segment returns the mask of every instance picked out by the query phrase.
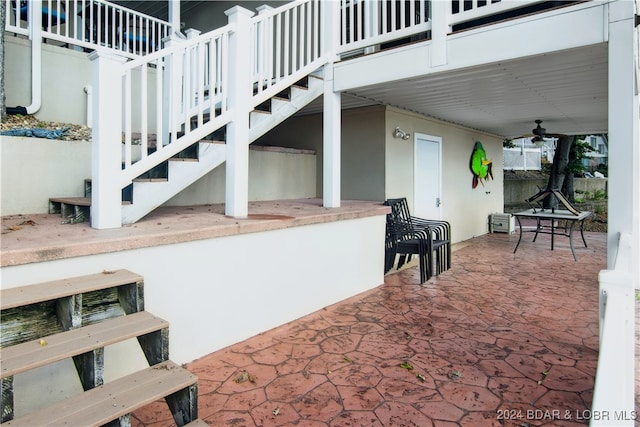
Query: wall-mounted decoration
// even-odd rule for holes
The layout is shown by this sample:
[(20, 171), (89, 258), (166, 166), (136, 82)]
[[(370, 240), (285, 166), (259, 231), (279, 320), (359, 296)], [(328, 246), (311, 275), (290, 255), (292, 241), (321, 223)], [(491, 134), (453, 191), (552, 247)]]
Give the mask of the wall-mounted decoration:
[(473, 175), (472, 188), (476, 188), (480, 182), (484, 187), (484, 180), (487, 179), (487, 176), (493, 179), (492, 170), (492, 161), (487, 160), (486, 153), (480, 141), (476, 141), (470, 159), (470, 168)]

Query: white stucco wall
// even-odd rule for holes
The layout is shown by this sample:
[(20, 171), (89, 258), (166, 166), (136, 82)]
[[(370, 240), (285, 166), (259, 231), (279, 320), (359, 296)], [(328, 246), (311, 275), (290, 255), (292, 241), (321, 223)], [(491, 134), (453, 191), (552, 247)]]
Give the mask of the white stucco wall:
[(66, 141), (35, 138), (2, 136), (0, 146), (1, 186), (0, 184), (1, 196), (0, 215), (48, 213), (48, 201), (50, 197), (83, 196), (84, 188), (84, 180), (91, 177), (91, 143), (86, 141)]
[[(57, 46), (53, 44), (42, 43), (42, 106), (34, 115), (40, 120), (83, 125), (88, 125), (87, 112), (88, 98), (85, 88), (91, 86), (92, 74), (92, 63), (88, 56), (89, 54), (82, 51)], [(31, 43), (27, 39), (9, 36), (5, 36), (5, 57), (12, 60), (5, 61), (6, 103), (7, 107), (27, 107), (32, 103), (31, 82)], [(156, 74), (154, 69), (148, 68), (148, 87), (147, 95), (149, 108), (147, 118), (148, 127), (153, 134), (156, 126), (155, 95)], [(140, 73), (135, 71), (132, 75), (132, 129), (137, 133), (140, 129), (140, 103)]]
[[(0, 187), (1, 193), (0, 215), (48, 213), (48, 201), (50, 197), (84, 197), (84, 180), (91, 177), (91, 142), (82, 142), (1, 136), (0, 153), (1, 179)], [(250, 167), (249, 186), (249, 201), (305, 198), (312, 198), (316, 196), (316, 154), (278, 149), (270, 151), (251, 149), (249, 156)], [(222, 164), (166, 203), (173, 206), (182, 206), (202, 204), (225, 203), (225, 168)], [(28, 162), (20, 161), (29, 158)]]
[[(414, 147), (413, 138), (400, 142), (392, 136), (392, 131), (397, 126), (413, 135), (417, 132), (442, 138), (442, 194), (441, 219), (451, 222), (453, 243), (466, 240), (488, 232), (488, 216), (492, 213), (503, 212), (502, 140), (497, 137), (447, 123), (395, 108), (389, 107), (386, 113), (386, 149), (385, 188), (386, 198), (406, 197), (411, 208), (413, 207), (414, 181)], [(493, 180), (487, 180), (484, 184), (472, 190), (472, 175), (469, 168), (469, 161), (476, 140), (482, 142), (489, 160), (493, 161)]]
[[(35, 116), (44, 121), (56, 121), (65, 123), (82, 124), (87, 124), (87, 95), (83, 89), (91, 84), (91, 63), (88, 57), (88, 53), (60, 47), (50, 44), (42, 43), (42, 106)], [(31, 44), (29, 40), (5, 35), (5, 58), (11, 58), (5, 62), (5, 76), (6, 106), (11, 107), (21, 106), (26, 107), (31, 104)]]
[[(503, 211), (503, 159), (501, 138), (392, 107), (374, 106), (342, 111), (342, 150), (341, 189), (343, 199), (382, 200), (405, 196), (413, 208), (414, 178), (414, 134), (419, 133), (442, 137), (442, 213), (441, 218), (451, 223), (454, 243), (488, 233), (488, 218), (490, 214)], [(317, 178), (318, 194), (322, 194), (322, 115), (317, 114), (291, 118), (256, 142), (270, 144), (280, 141), (285, 146), (317, 150)], [(475, 141), (481, 141), (489, 159), (493, 161), (493, 172), (494, 178), (472, 190), (472, 175), (469, 169), (469, 161)], [(413, 136), (405, 141), (393, 137), (392, 133), (397, 125)]]
[[(297, 153), (293, 150), (265, 151), (250, 149), (249, 156), (249, 201), (306, 198), (312, 198), (316, 196), (316, 155), (308, 153)], [(225, 203), (225, 165), (221, 165), (168, 201), (166, 205), (183, 206), (198, 204)]]
[[(6, 267), (0, 270), (2, 289), (123, 268), (144, 276), (145, 309), (170, 322), (170, 358), (178, 363), (185, 363), (242, 340), (382, 284), (383, 280), (383, 250), (385, 217), (377, 216), (332, 222), (155, 247)], [(79, 384), (72, 363), (64, 362), (15, 377), (16, 415), (78, 391)], [(110, 346), (105, 352), (107, 366), (105, 376), (114, 379), (138, 369), (145, 364), (141, 351), (136, 358), (129, 351), (136, 343), (126, 342), (117, 346)]]

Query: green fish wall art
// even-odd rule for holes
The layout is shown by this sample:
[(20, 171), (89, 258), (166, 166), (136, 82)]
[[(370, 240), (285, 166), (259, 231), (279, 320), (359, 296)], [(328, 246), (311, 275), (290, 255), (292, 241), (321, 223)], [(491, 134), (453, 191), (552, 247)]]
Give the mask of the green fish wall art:
[(476, 188), (480, 182), (484, 187), (484, 182), (489, 176), (493, 181), (492, 168), (492, 161), (487, 160), (486, 153), (480, 141), (476, 141), (470, 159), (470, 168), (473, 175), (472, 188)]

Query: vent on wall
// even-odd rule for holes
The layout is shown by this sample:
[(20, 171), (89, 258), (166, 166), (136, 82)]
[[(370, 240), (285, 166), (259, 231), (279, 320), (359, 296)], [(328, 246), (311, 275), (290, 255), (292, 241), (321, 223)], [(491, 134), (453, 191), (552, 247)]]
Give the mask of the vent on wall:
[(515, 224), (513, 215), (509, 214), (499, 213), (494, 213), (489, 216), (489, 230), (491, 233), (495, 233), (499, 232), (504, 233), (513, 233), (515, 230)]

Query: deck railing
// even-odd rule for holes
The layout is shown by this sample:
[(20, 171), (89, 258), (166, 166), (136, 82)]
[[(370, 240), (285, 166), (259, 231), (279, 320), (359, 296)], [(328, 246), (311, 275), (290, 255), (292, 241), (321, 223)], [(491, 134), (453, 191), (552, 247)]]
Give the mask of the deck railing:
[(451, 0), (450, 18), (448, 20), (449, 25), (455, 25), (481, 18), (485, 18), (489, 16), (501, 14), (516, 9), (521, 9), (524, 7), (545, 2), (541, 0), (455, 0)]
[(362, 50), (366, 53), (375, 51), (379, 45), (392, 42), (404, 38), (411, 38), (419, 35), (423, 38), (440, 39), (451, 33), (453, 26), (478, 19), (496, 16), (517, 9), (525, 8), (543, 2), (542, 0), (451, 0), (447, 3), (430, 0), (342, 0), (340, 4), (340, 45), (337, 50), (341, 54)]
[(114, 50), (124, 57), (134, 57), (154, 52), (162, 47), (162, 40), (173, 32), (169, 23), (104, 0), (4, 0), (6, 4), (5, 26), (7, 31), (31, 37), (36, 36), (52, 40), (81, 49), (105, 49)]
[(600, 285), (600, 347), (591, 414), (591, 426), (633, 426), (640, 415), (635, 412), (634, 398), (636, 363), (635, 356), (635, 293), (631, 268), (633, 261), (631, 235), (620, 235), (614, 269), (601, 271), (599, 279)]
[(340, 8), (340, 53), (367, 48), (378, 44), (421, 33), (425, 33), (431, 29), (430, 22), (431, 18), (430, 7), (430, 1), (424, 0), (413, 0), (409, 1), (399, 0), (382, 1), (374, 0), (342, 0)]

